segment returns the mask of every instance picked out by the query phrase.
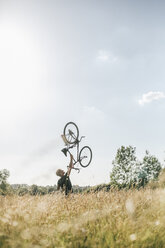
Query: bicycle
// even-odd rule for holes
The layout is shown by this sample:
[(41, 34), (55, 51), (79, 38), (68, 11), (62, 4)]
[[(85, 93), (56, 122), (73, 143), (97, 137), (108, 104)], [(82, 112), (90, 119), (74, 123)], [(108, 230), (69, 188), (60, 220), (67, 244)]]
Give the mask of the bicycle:
[[(85, 136), (81, 136), (80, 140), (79, 137), (79, 130), (77, 126), (74, 122), (68, 122), (65, 126), (63, 131), (63, 135), (61, 135), (64, 142), (67, 147), (61, 150), (64, 154), (66, 157), (68, 151), (71, 155), (70, 149), (74, 148), (75, 147), (77, 148), (76, 159), (73, 156), (73, 166), (78, 163), (83, 167), (88, 167), (92, 160), (92, 151), (90, 147), (88, 146), (84, 146), (79, 152), (79, 144), (84, 137), (85, 139)], [(75, 167), (72, 168), (79, 171), (80, 171), (80, 169)]]

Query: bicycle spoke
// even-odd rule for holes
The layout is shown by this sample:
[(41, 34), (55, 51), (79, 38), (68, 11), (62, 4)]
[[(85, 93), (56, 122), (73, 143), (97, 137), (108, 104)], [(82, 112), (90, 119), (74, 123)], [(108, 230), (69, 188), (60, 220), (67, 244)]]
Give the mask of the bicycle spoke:
[(75, 139), (76, 139), (76, 137), (73, 131), (71, 130), (69, 130), (70, 135)]
[(69, 129), (67, 134), (66, 135), (68, 142), (72, 143), (75, 139), (76, 141), (76, 137), (73, 131)]
[(68, 141), (71, 142), (72, 138), (73, 137), (69, 136)]
[(70, 134), (66, 134), (66, 138), (68, 142), (71, 142), (72, 138)]

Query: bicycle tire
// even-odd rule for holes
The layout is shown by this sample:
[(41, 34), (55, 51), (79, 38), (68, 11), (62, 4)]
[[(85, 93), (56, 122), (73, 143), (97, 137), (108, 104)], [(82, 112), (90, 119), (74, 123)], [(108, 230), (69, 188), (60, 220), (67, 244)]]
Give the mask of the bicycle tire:
[[(77, 142), (79, 135), (79, 130), (77, 126), (74, 122), (69, 122), (65, 125), (63, 133), (67, 142), (70, 144), (73, 144)], [(73, 131), (69, 129), (69, 127), (73, 129), (74, 131), (73, 133)], [(70, 134), (69, 132), (70, 131), (74, 134)]]
[(92, 156), (92, 151), (90, 147), (89, 146), (85, 146), (80, 150), (79, 157), (79, 162), (81, 166), (85, 168), (85, 167), (89, 166), (90, 162), (91, 164)]

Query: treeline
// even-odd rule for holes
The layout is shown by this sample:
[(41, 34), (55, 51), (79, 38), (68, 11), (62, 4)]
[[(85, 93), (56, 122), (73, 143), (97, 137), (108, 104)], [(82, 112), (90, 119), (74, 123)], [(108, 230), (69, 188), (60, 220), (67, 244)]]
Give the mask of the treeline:
[[(41, 195), (52, 194), (56, 192), (57, 190), (57, 185), (52, 186), (46, 185), (48, 186), (39, 186), (34, 184), (30, 186), (25, 184), (12, 184), (11, 187), (12, 191), (11, 192), (18, 195), (22, 196), (26, 194), (33, 195)], [(77, 185), (73, 185), (73, 192), (75, 193), (79, 193), (85, 191), (90, 186), (82, 187), (81, 187)]]
[[(8, 178), (10, 174), (8, 170), (4, 169), (5, 170), (0, 171), (0, 195), (4, 195), (2, 196), (9, 195), (17, 195), (21, 196), (26, 195), (26, 194), (35, 196), (36, 195), (41, 195), (52, 194), (56, 192), (57, 190), (57, 185), (49, 186), (50, 185), (44, 186), (39, 186), (35, 184), (28, 186), (30, 185), (24, 184), (9, 184), (7, 181)], [(77, 185), (73, 185), (73, 192), (76, 193), (80, 193), (85, 191), (90, 187), (88, 186), (82, 187)]]
[(97, 193), (95, 192), (103, 191), (107, 192), (111, 190), (132, 189), (139, 189), (147, 187), (147, 188), (154, 189), (161, 188), (165, 188), (165, 168), (163, 168), (160, 173), (157, 179), (150, 180), (147, 184), (144, 185), (140, 184), (137, 185), (133, 184), (126, 187), (124, 187), (121, 185), (119, 185), (111, 183), (105, 184), (101, 184), (91, 187), (90, 187), (85, 191), (88, 193), (92, 192)]
[[(115, 158), (112, 162), (112, 170), (110, 174), (110, 182), (107, 184), (103, 184), (97, 185), (93, 187), (88, 186), (84, 187), (81, 187), (77, 185), (73, 186), (73, 193), (90, 192), (96, 192), (101, 190), (108, 191), (112, 189), (126, 189), (135, 188), (139, 189), (148, 185), (153, 188), (162, 186), (165, 187), (165, 169), (163, 169), (163, 166), (156, 157), (152, 155), (147, 151), (146, 151), (144, 156), (142, 160), (139, 160), (136, 156), (136, 148), (131, 146), (121, 146), (117, 151)], [(57, 191), (57, 185), (51, 186), (39, 186), (34, 184), (30, 186), (26, 184), (15, 184), (11, 185), (6, 182), (10, 174), (5, 168), (4, 170), (0, 171), (0, 195), (14, 194), (22, 196), (26, 194), (33, 195), (39, 195), (52, 194)]]
[(26, 194), (33, 195), (42, 195), (54, 193), (57, 190), (57, 186), (56, 185), (52, 186), (39, 186), (34, 184), (30, 186), (26, 184), (11, 184), (12, 192), (14, 194), (18, 194), (16, 195), (22, 196)]

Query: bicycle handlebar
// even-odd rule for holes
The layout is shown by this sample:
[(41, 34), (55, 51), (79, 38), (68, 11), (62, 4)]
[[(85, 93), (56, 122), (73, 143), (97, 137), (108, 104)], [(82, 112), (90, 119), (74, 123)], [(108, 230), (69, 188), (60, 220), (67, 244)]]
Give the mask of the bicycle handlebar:
[(82, 139), (86, 137), (84, 136), (82, 136), (79, 141), (80, 143)]

